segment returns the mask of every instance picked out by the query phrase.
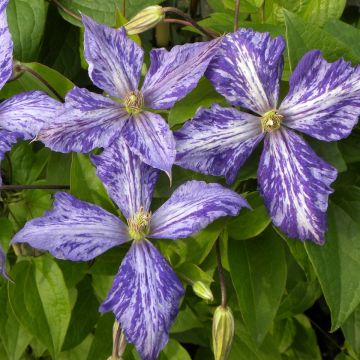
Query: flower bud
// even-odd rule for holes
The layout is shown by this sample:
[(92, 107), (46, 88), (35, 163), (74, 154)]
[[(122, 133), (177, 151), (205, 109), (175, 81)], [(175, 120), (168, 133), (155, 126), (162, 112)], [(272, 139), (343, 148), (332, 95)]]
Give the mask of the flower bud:
[(204, 283), (205, 282), (199, 281), (195, 281), (192, 286), (194, 293), (199, 297), (205, 300), (209, 301), (213, 301), (214, 299), (212, 292), (209, 286)]
[(213, 348), (214, 356), (215, 360), (226, 360), (230, 354), (234, 333), (234, 320), (232, 312), (229, 307), (218, 306), (214, 313), (212, 330)]
[(157, 5), (147, 7), (134, 16), (129, 22), (124, 25), (128, 35), (133, 35), (141, 33), (154, 27), (164, 19), (165, 15), (162, 6)]

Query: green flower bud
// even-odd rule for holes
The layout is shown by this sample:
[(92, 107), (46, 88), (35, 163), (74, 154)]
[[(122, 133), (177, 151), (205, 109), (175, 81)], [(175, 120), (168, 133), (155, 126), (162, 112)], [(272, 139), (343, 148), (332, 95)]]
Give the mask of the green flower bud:
[(204, 283), (205, 282), (199, 281), (195, 281), (192, 286), (194, 293), (199, 297), (205, 300), (209, 301), (213, 301), (214, 299), (212, 292), (209, 286)]
[(214, 356), (215, 360), (226, 360), (230, 354), (234, 333), (234, 320), (232, 312), (229, 307), (218, 306), (214, 313), (212, 330), (213, 348)]
[(138, 34), (155, 27), (159, 23), (165, 18), (165, 14), (162, 7), (157, 5), (147, 7), (134, 16), (129, 22), (124, 25), (128, 35), (133, 35)]

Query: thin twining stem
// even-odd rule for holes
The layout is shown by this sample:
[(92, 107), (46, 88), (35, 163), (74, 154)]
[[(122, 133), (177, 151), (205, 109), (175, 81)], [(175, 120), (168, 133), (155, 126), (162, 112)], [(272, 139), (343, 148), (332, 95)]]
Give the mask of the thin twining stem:
[(184, 12), (177, 8), (173, 7), (164, 7), (163, 9), (164, 13), (165, 13), (169, 12), (174, 13), (180, 16), (188, 22), (194, 27), (208, 37), (214, 39), (218, 37), (217, 35), (201, 26), (190, 16)]
[(235, 0), (235, 5), (234, 22), (234, 32), (236, 32), (238, 28), (239, 11), (240, 5), (240, 0)]
[(39, 184), (37, 185), (4, 185), (0, 186), (0, 191), (12, 191), (31, 190), (69, 190), (71, 186), (67, 185), (48, 185), (44, 184), (44, 185)]
[(219, 276), (221, 293), (221, 306), (225, 308), (226, 306), (227, 308), (227, 291), (225, 281), (224, 270), (222, 264), (221, 258), (220, 243), (220, 237), (216, 240), (216, 244), (215, 248), (216, 252), (217, 264)]

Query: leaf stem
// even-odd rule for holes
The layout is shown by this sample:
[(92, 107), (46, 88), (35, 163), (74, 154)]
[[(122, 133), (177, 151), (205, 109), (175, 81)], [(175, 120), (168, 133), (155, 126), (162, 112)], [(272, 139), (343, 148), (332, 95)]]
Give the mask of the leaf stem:
[(201, 26), (190, 16), (184, 12), (177, 8), (173, 7), (164, 7), (163, 9), (164, 13), (170, 12), (178, 15), (184, 19), (188, 22), (194, 27), (209, 38), (214, 39), (218, 37), (212, 32), (206, 29)]
[(19, 64), (19, 68), (20, 66), (22, 70), (29, 73), (36, 78), (41, 82), (57, 97), (59, 101), (64, 102), (64, 98), (60, 95), (50, 83), (38, 73), (24, 64)]
[(240, 0), (235, 0), (235, 5), (234, 22), (234, 32), (236, 32), (238, 28), (239, 11), (240, 7)]
[(81, 22), (82, 20), (82, 18), (81, 17), (70, 10), (68, 9), (62, 4), (57, 0), (51, 0), (49, 1), (53, 1), (55, 5), (65, 12), (67, 14), (77, 20)]
[(31, 190), (66, 190), (70, 189), (70, 185), (4, 185), (0, 186), (0, 191), (12, 191)]
[(174, 23), (186, 26), (191, 26), (193, 25), (189, 22), (185, 20), (172, 18), (167, 18), (163, 20), (163, 22), (168, 23)]
[(221, 260), (220, 241), (220, 235), (216, 241), (215, 249), (216, 251), (217, 264), (219, 276), (221, 292), (221, 306), (225, 308), (226, 306), (227, 308), (227, 291), (226, 287), (225, 280), (224, 272)]

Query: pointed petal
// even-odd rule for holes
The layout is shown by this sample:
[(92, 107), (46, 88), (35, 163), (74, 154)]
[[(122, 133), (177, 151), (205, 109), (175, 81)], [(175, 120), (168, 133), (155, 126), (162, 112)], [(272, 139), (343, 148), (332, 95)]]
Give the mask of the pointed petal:
[(174, 133), (177, 153), (175, 163), (182, 167), (210, 175), (221, 176), (225, 176), (228, 183), (232, 183), (234, 181), (239, 169), (244, 163), (264, 136), (262, 133), (260, 119), (257, 117), (237, 110), (232, 108), (223, 108), (215, 104), (209, 109), (201, 108), (196, 114), (193, 120), (186, 122), (184, 126), (178, 131)]
[(143, 61), (143, 49), (127, 37), (126, 32), (124, 28), (114, 29), (102, 24), (98, 24), (87, 16), (83, 15), (82, 18), (85, 29), (84, 40), (84, 51), (86, 59), (89, 65), (89, 75), (95, 85), (102, 89), (112, 96), (123, 98), (127, 93), (138, 89), (138, 85), (140, 78)]
[(213, 84), (217, 91), (222, 95), (233, 105), (238, 106), (242, 106), (255, 112), (261, 114), (272, 109), (276, 108), (279, 92), (279, 86), (283, 65), (283, 53), (285, 46), (284, 40), (280, 37), (272, 39), (268, 33), (262, 33), (256, 32), (251, 29), (240, 29), (236, 33), (228, 34), (222, 43), (220, 51), (210, 64), (206, 74), (208, 78)]
[(42, 126), (53, 121), (62, 104), (41, 91), (30, 91), (15, 95), (0, 104), (0, 128), (13, 132), (22, 133), (25, 139), (33, 139), (37, 134)]
[(146, 75), (142, 89), (144, 96), (146, 106), (155, 109), (167, 109), (172, 107), (175, 102), (186, 96), (189, 92), (195, 88), (198, 82), (203, 75), (210, 61), (218, 50), (221, 38), (213, 40), (213, 41), (174, 46), (169, 53), (165, 49), (152, 50), (150, 54), (151, 58), (151, 65), (148, 74)]
[(134, 344), (142, 360), (155, 360), (168, 341), (170, 327), (175, 319), (178, 312), (180, 299), (185, 294), (181, 283), (174, 272), (159, 251), (147, 240), (141, 241), (134, 241), (129, 251), (123, 260), (107, 298), (100, 308), (101, 312), (113, 311), (129, 342)]
[(318, 139), (330, 141), (341, 139), (349, 135), (352, 129), (357, 122), (360, 112), (360, 66), (352, 67), (350, 63), (341, 59), (333, 63), (329, 63), (324, 60), (320, 51), (316, 50), (308, 53), (302, 58), (290, 79), (290, 89), (288, 94), (281, 105), (279, 111), (284, 117), (286, 126), (303, 132)]
[(0, 244), (0, 276), (7, 280), (11, 280), (6, 270), (6, 256)]
[(11, 77), (13, 68), (13, 42), (11, 38), (11, 35), (9, 31), (7, 20), (6, 8), (8, 4), (9, 0), (1, 0), (0, 3), (0, 89), (3, 87), (7, 80)]
[(97, 206), (89, 203), (78, 200), (68, 193), (57, 193), (55, 196), (54, 209), (45, 213), (42, 217), (36, 218), (28, 222), (23, 229), (18, 232), (13, 238), (12, 243), (27, 243), (33, 247), (41, 250), (48, 251), (56, 258), (77, 261), (85, 261), (90, 260), (103, 253), (113, 247), (121, 244), (129, 240), (127, 226), (119, 219), (113, 215)]
[(266, 137), (262, 156), (260, 162), (258, 176), (261, 192), (274, 224), (290, 237), (304, 240), (309, 239), (320, 244), (324, 242), (324, 234), (326, 230), (326, 214), (329, 194), (333, 192), (330, 186), (337, 176), (337, 170), (317, 156), (313, 150), (307, 145), (305, 141), (293, 132), (282, 128)]
[[(0, 130), (0, 170), (1, 168), (1, 160), (5, 158), (5, 153), (11, 149), (12, 145), (16, 143), (18, 140), (23, 139), (23, 135), (19, 133), (10, 132), (5, 130)], [(1, 174), (0, 175), (0, 185), (2, 185), (2, 181)]]
[(105, 186), (110, 196), (116, 203), (122, 212), (124, 216), (128, 219), (143, 207), (146, 213), (148, 211), (151, 203), (152, 194), (158, 177), (159, 171), (140, 161), (139, 157), (132, 153), (122, 138), (118, 138), (98, 156), (90, 157), (97, 168), (97, 174)]
[(175, 190), (170, 199), (163, 204), (154, 214), (151, 221), (151, 228), (149, 237), (156, 238), (178, 239), (187, 237), (199, 231), (218, 218), (225, 216), (233, 216), (237, 215), (242, 207), (249, 207), (248, 203), (238, 194), (218, 184), (208, 184), (202, 181), (188, 181)]
[(64, 152), (88, 152), (97, 147), (101, 147), (108, 146), (114, 136), (118, 136), (122, 128), (125, 124), (129, 116), (122, 106), (107, 97), (97, 94), (92, 93), (85, 89), (74, 88), (67, 94), (63, 108), (57, 115), (56, 120), (42, 128), (38, 137), (46, 146), (55, 151)]
[(138, 155), (141, 160), (147, 164), (153, 167), (166, 172), (170, 176), (172, 166), (174, 162), (176, 153), (175, 146), (175, 141), (172, 133), (168, 125), (160, 115), (148, 112), (141, 112), (131, 119), (123, 130), (122, 134), (131, 151)]

